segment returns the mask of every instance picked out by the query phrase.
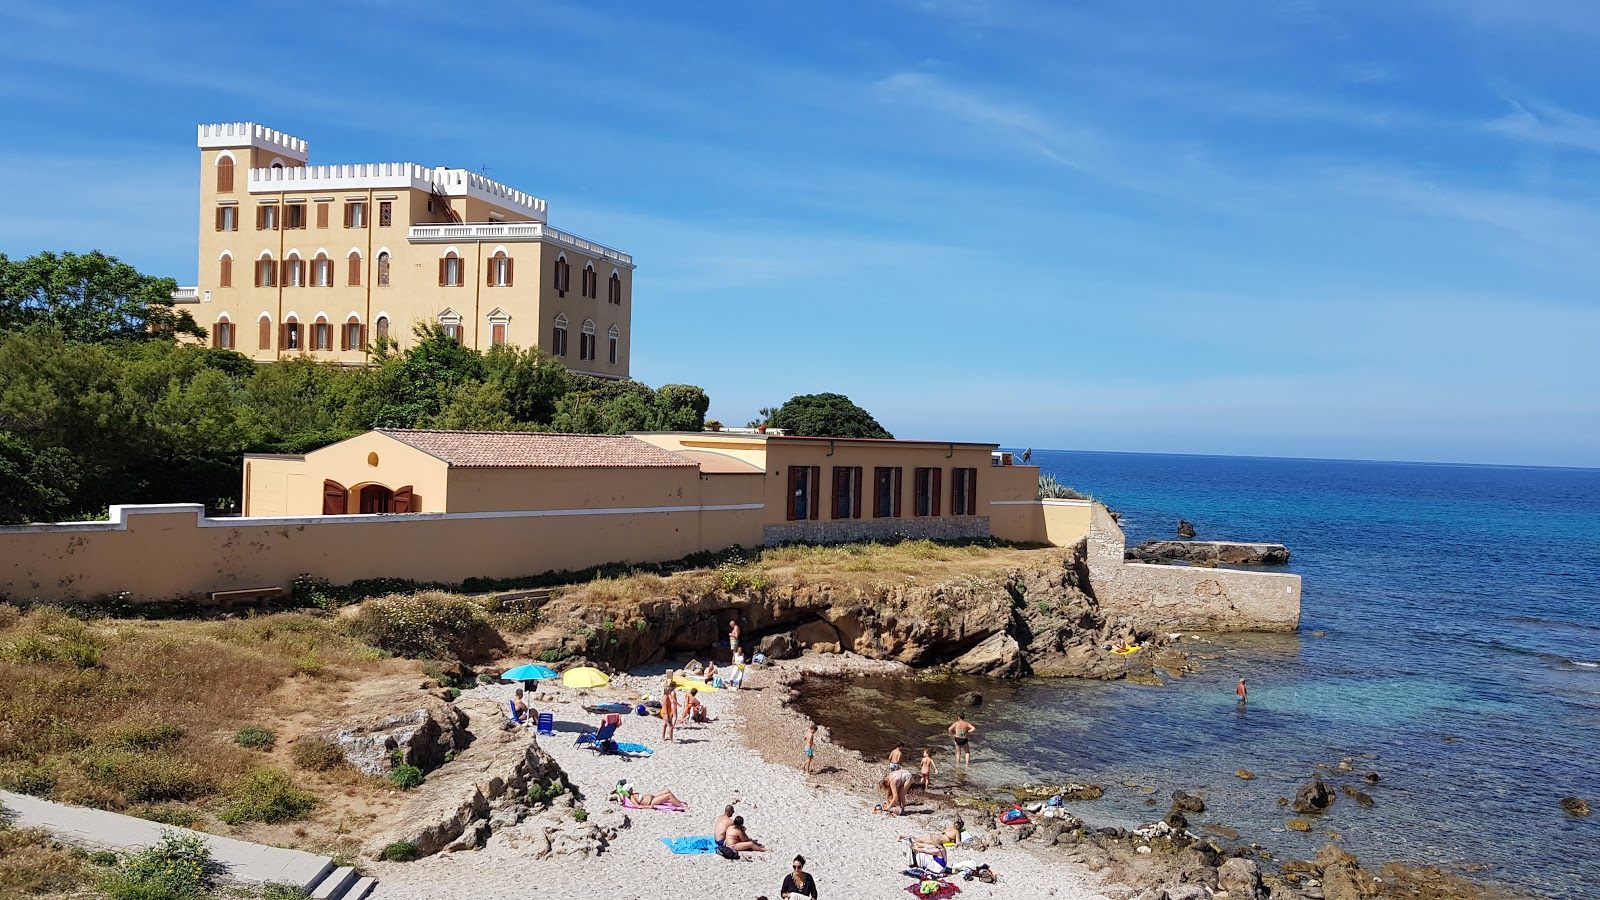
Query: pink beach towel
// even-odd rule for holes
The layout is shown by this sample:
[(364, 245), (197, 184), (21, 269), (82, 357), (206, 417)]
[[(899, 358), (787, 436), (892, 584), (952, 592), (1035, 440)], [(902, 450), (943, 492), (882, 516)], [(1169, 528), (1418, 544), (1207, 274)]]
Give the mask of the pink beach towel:
[(943, 881), (937, 882), (940, 886), (937, 891), (929, 893), (922, 893), (920, 881), (906, 887), (906, 891), (918, 897), (934, 900), (940, 900), (960, 892), (959, 887), (952, 883)]
[[(663, 803), (648, 808), (659, 811), (673, 811), (680, 812), (687, 811), (687, 806), (669, 803)], [(622, 805), (626, 808), (631, 809), (646, 809), (633, 800), (632, 795), (623, 797)]]

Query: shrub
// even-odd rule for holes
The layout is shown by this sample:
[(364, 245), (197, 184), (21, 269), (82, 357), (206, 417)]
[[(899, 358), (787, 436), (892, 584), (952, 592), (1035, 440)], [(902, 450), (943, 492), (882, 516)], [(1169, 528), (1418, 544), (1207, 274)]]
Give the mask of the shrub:
[(152, 751), (167, 748), (177, 742), (183, 735), (183, 729), (171, 724), (156, 722), (135, 725), (118, 730), (111, 735), (109, 743), (122, 748), (135, 751)]
[(319, 655), (315, 649), (311, 649), (294, 661), (294, 669), (296, 674), (314, 677), (320, 674), (323, 669), (323, 664)]
[(314, 794), (295, 788), (286, 776), (274, 769), (259, 768), (240, 779), (229, 790), (230, 800), (219, 815), (226, 824), (236, 825), (248, 822), (261, 822), (270, 824), (299, 819), (307, 815), (316, 802)]
[(200, 821), (200, 816), (191, 810), (182, 808), (147, 806), (137, 812), (138, 817), (176, 827), (187, 828), (194, 828)]
[(175, 756), (114, 748), (99, 750), (87, 759), (85, 770), (91, 781), (118, 790), (127, 801), (146, 803), (193, 800), (211, 793), (214, 788), (208, 777), (189, 761)]
[(1094, 500), (1092, 496), (1079, 491), (1073, 487), (1060, 483), (1054, 474), (1040, 475), (1038, 493), (1038, 499), (1053, 499)]
[(401, 656), (442, 658), (454, 655), (472, 633), (488, 626), (487, 616), (481, 605), (466, 598), (438, 591), (426, 591), (417, 594), (387, 596), (366, 602), (352, 624), (356, 635), (373, 646)]
[(19, 793), (42, 797), (47, 797), (53, 789), (57, 779), (54, 770), (45, 763), (26, 760), (15, 760), (0, 765), (0, 788)]
[(580, 807), (574, 810), (574, 818), (581, 823), (587, 821), (588, 815), (586, 810)]
[(381, 855), (385, 861), (396, 862), (410, 861), (416, 859), (418, 848), (413, 842), (400, 841), (391, 843), (384, 847)]
[(274, 732), (262, 726), (252, 725), (244, 728), (237, 732), (234, 739), (237, 744), (250, 749), (267, 750), (272, 748), (275, 744), (276, 738)]
[(311, 896), (306, 890), (296, 885), (285, 883), (269, 883), (261, 886), (256, 896), (260, 900), (308, 900)]
[(346, 759), (342, 750), (338, 744), (325, 738), (317, 737), (306, 737), (295, 743), (291, 755), (294, 762), (300, 768), (315, 771), (327, 771), (345, 764)]
[(112, 900), (185, 900), (202, 897), (211, 885), (215, 874), (208, 845), (203, 838), (179, 835), (175, 832), (163, 832), (161, 842), (153, 847), (130, 851), (122, 856), (116, 871), (102, 880), (100, 888)]
[(83, 877), (83, 858), (59, 843), (46, 831), (38, 829), (12, 829), (0, 822), (0, 897), (17, 897), (40, 894), (59, 895), (76, 894)]
[(569, 657), (572, 654), (564, 648), (555, 648), (542, 651), (538, 656), (539, 661), (549, 663), (559, 662)]
[(421, 769), (413, 765), (403, 764), (395, 767), (389, 777), (392, 782), (403, 789), (411, 789), (421, 786), (425, 779)]

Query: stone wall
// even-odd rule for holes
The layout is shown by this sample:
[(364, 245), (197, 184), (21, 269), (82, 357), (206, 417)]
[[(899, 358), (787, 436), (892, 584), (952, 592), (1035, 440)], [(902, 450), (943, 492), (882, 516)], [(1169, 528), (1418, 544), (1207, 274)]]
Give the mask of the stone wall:
[(1132, 615), (1159, 627), (1265, 631), (1297, 631), (1300, 612), (1301, 578), (1295, 574), (1125, 562), (1125, 535), (1102, 505), (1095, 504), (1088, 537), (1088, 563), (1093, 594), (1105, 613)]
[(764, 543), (768, 546), (793, 543), (819, 544), (844, 543), (907, 538), (927, 538), (937, 540), (983, 539), (990, 537), (990, 519), (986, 516), (936, 516), (932, 517), (800, 521), (764, 526)]

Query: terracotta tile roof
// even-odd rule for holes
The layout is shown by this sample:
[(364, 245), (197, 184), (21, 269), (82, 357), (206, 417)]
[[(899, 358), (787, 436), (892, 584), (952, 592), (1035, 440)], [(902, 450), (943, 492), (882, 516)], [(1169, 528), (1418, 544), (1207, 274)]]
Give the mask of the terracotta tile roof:
[(586, 435), (515, 432), (480, 432), (378, 429), (383, 434), (442, 460), (454, 467), (693, 467), (694, 463), (638, 439), (621, 435)]

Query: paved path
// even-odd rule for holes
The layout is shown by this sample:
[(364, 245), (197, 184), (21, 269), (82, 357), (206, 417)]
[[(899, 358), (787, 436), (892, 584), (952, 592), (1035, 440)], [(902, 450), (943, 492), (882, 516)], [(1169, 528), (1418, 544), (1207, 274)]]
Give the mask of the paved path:
[(288, 883), (307, 888), (319, 881), (335, 867), (329, 858), (302, 851), (271, 847), (169, 826), (147, 820), (89, 808), (66, 805), (0, 790), (0, 812), (15, 826), (47, 829), (67, 843), (116, 850), (124, 850), (158, 844), (163, 831), (174, 831), (204, 839), (211, 847), (213, 858), (226, 869), (226, 877), (233, 880), (260, 883)]

